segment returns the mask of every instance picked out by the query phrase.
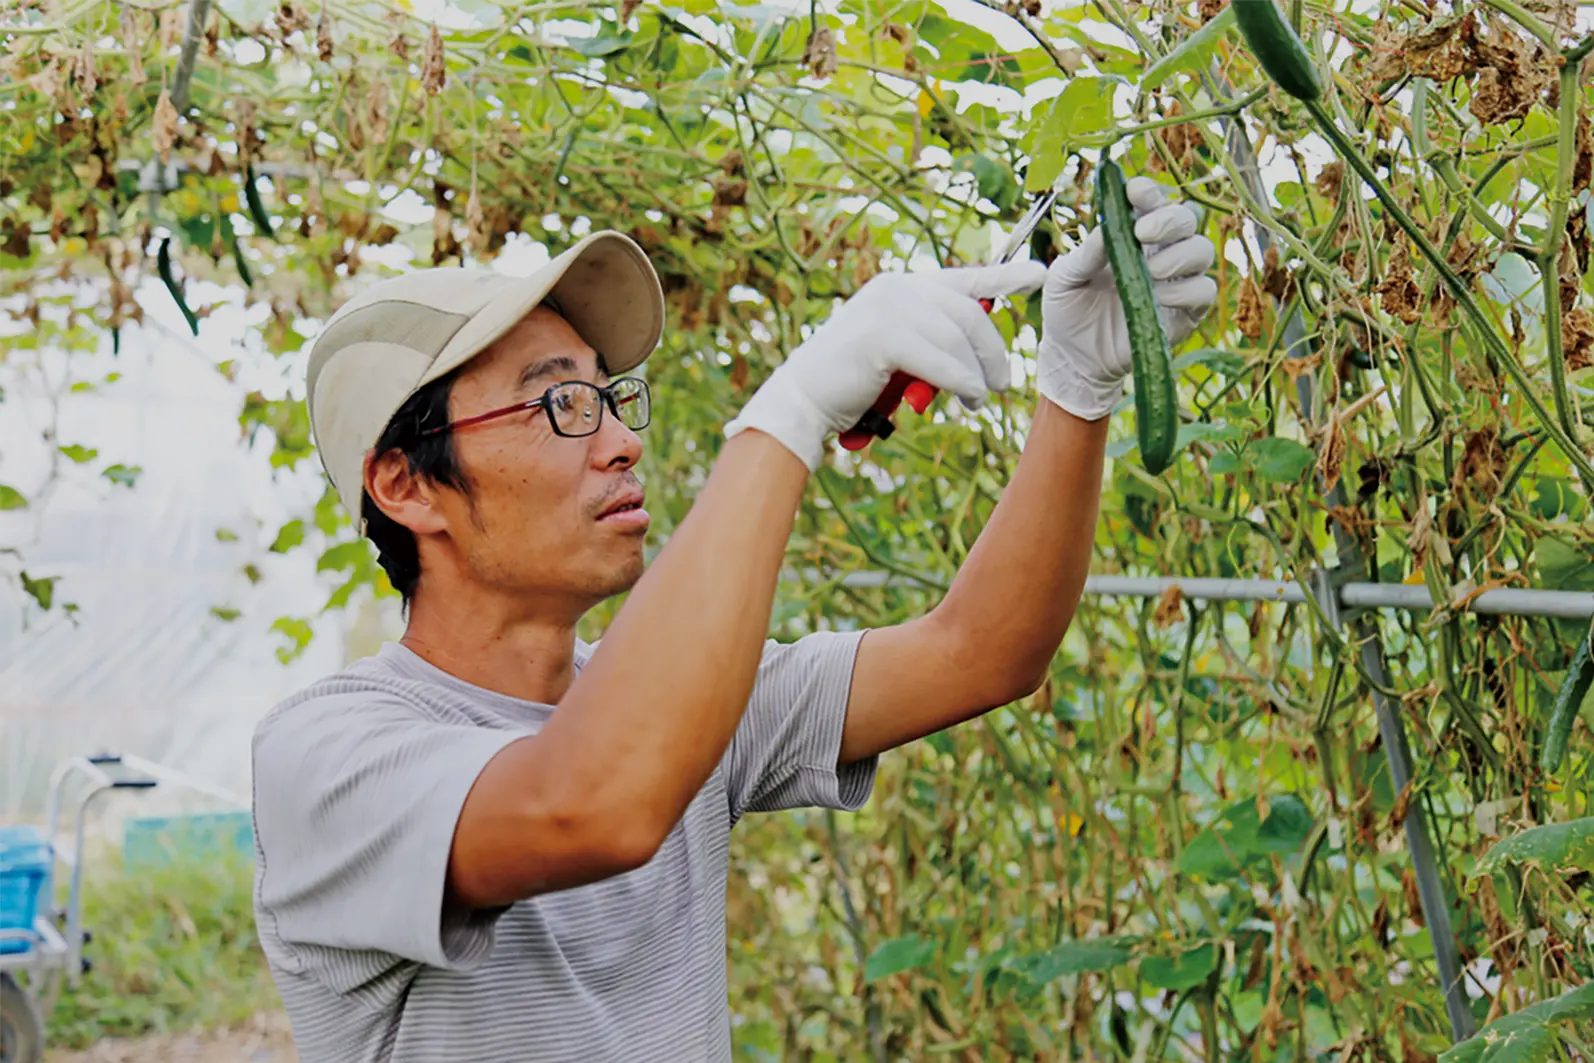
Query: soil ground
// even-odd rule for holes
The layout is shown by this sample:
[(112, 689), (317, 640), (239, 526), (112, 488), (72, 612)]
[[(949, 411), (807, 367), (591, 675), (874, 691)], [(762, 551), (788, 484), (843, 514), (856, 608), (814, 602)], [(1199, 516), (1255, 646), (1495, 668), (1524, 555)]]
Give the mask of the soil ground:
[(280, 1013), (263, 1013), (237, 1029), (178, 1034), (153, 1035), (127, 1040), (105, 1041), (82, 1051), (47, 1051), (44, 1063), (299, 1063), (292, 1045), (290, 1027), (286, 1016)]

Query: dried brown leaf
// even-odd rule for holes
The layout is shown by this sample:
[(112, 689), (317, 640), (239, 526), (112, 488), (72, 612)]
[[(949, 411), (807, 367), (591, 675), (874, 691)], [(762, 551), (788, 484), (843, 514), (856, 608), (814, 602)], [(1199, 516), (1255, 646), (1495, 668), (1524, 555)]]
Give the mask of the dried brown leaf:
[[(833, 34), (829, 28), (821, 26), (814, 30), (807, 41), (802, 59), (803, 64), (809, 68), (816, 78), (829, 78), (838, 68), (838, 59)], [(912, 56), (904, 57), (911, 60)]]
[(319, 59), (324, 62), (330, 61), (334, 54), (334, 44), (328, 3), (323, 0), (317, 23), (316, 32), (317, 50)]
[(435, 22), (431, 28), (426, 44), (421, 77), (425, 91), (430, 95), (436, 95), (442, 91), (446, 82), (446, 68), (443, 42)]
[(712, 204), (717, 207), (741, 206), (746, 204), (748, 182), (744, 179), (737, 179), (721, 176), (713, 181), (713, 193)]
[(1166, 628), (1185, 618), (1182, 604), (1184, 597), (1181, 587), (1176, 583), (1171, 585), (1161, 594), (1154, 611), (1153, 620), (1158, 628)]
[(1594, 314), (1587, 309), (1577, 308), (1563, 315), (1561, 328), (1563, 351), (1568, 371), (1575, 371), (1594, 365)]
[(1486, 875), (1476, 880), (1475, 894), (1482, 919), (1488, 932), (1491, 954), (1497, 964), (1507, 976), (1517, 966), (1518, 952), (1514, 931), (1504, 917), (1495, 894), (1491, 877)]
[(1319, 452), (1315, 471), (1321, 482), (1323, 491), (1330, 491), (1339, 482), (1346, 450), (1346, 440), (1340, 413), (1336, 410), (1330, 414), (1324, 435), (1324, 440)]
[(295, 32), (309, 29), (310, 25), (309, 18), (302, 6), (292, 0), (283, 0), (275, 13), (275, 20), (281, 37), (284, 41)]
[(1586, 109), (1578, 117), (1576, 140), (1576, 157), (1573, 168), (1572, 191), (1576, 193), (1589, 188), (1591, 177), (1594, 172), (1594, 133), (1591, 129), (1590, 115)]
[(1265, 317), (1261, 292), (1253, 280), (1247, 276), (1241, 280), (1235, 315), (1235, 325), (1245, 337), (1254, 341), (1261, 338), (1265, 325)]
[(1407, 917), (1420, 927), (1425, 927), (1425, 919), (1421, 904), (1420, 894), (1414, 872), (1410, 867), (1402, 871), (1402, 885)]
[(148, 79), (142, 65), (142, 44), (139, 39), (134, 8), (129, 5), (123, 5), (120, 17), (120, 37), (128, 63), (127, 79), (134, 88), (143, 85)]
[(386, 143), (390, 131), (389, 114), (390, 90), (387, 81), (379, 76), (368, 85), (364, 100), (364, 125), (371, 139), (377, 143)]
[(1337, 203), (1343, 180), (1344, 167), (1342, 162), (1336, 160), (1323, 166), (1314, 181), (1317, 191), (1331, 203)]
[(1498, 429), (1492, 426), (1485, 426), (1468, 435), (1462, 457), (1456, 468), (1453, 487), (1458, 493), (1468, 482), (1476, 487), (1481, 497), (1492, 499), (1498, 490), (1506, 463), (1506, 457), (1499, 440)]
[(163, 89), (159, 96), (154, 114), (152, 128), (153, 143), (163, 164), (170, 162), (170, 154), (176, 138), (179, 117), (167, 91)]
[(1425, 566), (1429, 556), (1431, 544), (1432, 520), (1426, 503), (1421, 503), (1416, 506), (1411, 528), (1407, 538), (1407, 545), (1413, 555), (1413, 571), (1420, 571)]
[(1380, 298), (1380, 304), (1384, 310), (1408, 324), (1414, 323), (1422, 318), (1422, 293), (1416, 282), (1406, 241), (1400, 240), (1385, 267), (1384, 275), (1375, 288)]
[(1228, 4), (1229, 0), (1200, 0), (1199, 7), (1201, 22), (1205, 24), (1218, 15)]
[(75, 85), (85, 98), (92, 98), (98, 84), (92, 37), (85, 37), (82, 47), (74, 59), (72, 67), (72, 78)]

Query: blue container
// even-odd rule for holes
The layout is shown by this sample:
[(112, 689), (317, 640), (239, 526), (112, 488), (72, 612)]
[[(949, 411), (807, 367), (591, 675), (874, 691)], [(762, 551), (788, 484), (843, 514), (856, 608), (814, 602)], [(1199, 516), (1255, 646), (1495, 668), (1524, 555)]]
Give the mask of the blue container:
[(251, 862), (254, 854), (251, 812), (243, 810), (162, 817), (142, 817), (126, 819), (123, 824), (123, 860), (125, 868), (141, 870), (166, 867), (189, 860), (238, 859)]
[[(49, 877), (53, 860), (53, 851), (42, 830), (31, 826), (0, 827), (0, 930), (33, 930), (39, 898), (45, 883)], [(33, 943), (27, 938), (0, 936), (0, 954), (24, 952), (31, 949)]]

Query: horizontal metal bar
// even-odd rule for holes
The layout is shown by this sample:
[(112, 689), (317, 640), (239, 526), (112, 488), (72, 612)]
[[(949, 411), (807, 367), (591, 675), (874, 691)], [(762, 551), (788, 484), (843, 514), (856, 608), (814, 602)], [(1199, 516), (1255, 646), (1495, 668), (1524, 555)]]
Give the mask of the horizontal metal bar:
[(1269, 601), (1303, 603), (1306, 599), (1305, 590), (1295, 582), (1250, 579), (1133, 577), (1105, 575), (1087, 577), (1084, 593), (1092, 595), (1130, 597), (1161, 597), (1172, 586), (1178, 586), (1184, 597), (1202, 600)]
[[(1298, 582), (1277, 580), (1225, 578), (1135, 577), (1115, 575), (1094, 575), (1087, 578), (1084, 593), (1092, 596), (1158, 598), (1177, 585), (1185, 598), (1210, 601), (1275, 601), (1296, 604), (1306, 602), (1306, 591)], [(1588, 619), (1594, 616), (1594, 592), (1504, 588), (1486, 591), (1467, 601), (1465, 610), (1477, 614), (1551, 617), (1565, 619)], [(1347, 608), (1383, 608), (1425, 612), (1434, 608), (1427, 586), (1352, 581), (1340, 587), (1340, 604)], [(835, 581), (851, 587), (878, 587), (894, 582), (911, 586), (911, 581), (884, 571), (867, 570), (849, 573)], [(809, 581), (823, 582), (818, 572), (803, 573)]]

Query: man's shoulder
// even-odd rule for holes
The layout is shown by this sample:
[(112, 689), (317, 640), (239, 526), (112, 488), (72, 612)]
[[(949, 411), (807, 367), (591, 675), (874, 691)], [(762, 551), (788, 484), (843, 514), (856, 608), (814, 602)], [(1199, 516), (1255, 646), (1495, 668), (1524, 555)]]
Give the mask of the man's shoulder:
[(286, 725), (298, 729), (311, 720), (360, 713), (385, 714), (400, 712), (413, 715), (418, 719), (437, 718), (444, 710), (445, 697), (441, 688), (402, 674), (380, 655), (357, 659), (336, 672), (322, 677), (277, 702), (256, 724), (256, 740)]

